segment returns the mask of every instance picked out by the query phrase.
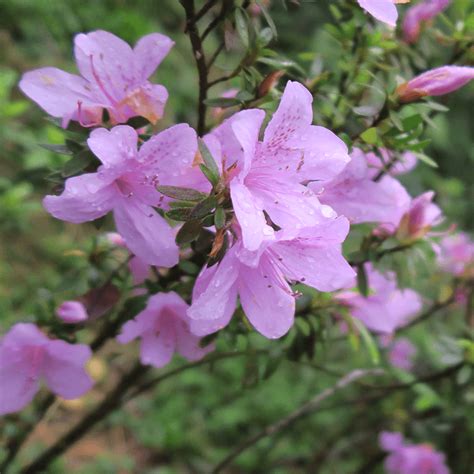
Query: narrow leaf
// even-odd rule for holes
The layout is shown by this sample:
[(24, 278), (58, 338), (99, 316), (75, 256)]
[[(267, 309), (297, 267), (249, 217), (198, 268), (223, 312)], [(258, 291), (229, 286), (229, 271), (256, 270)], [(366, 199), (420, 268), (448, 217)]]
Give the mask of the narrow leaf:
[(199, 235), (201, 230), (201, 222), (198, 220), (191, 220), (182, 225), (176, 236), (176, 240), (177, 244), (184, 244), (189, 243), (196, 239)]
[(172, 186), (160, 185), (156, 189), (161, 193), (168, 197), (184, 201), (200, 201), (206, 198), (208, 196), (203, 193), (193, 189), (189, 188)]
[(194, 219), (198, 219), (204, 217), (208, 214), (213, 210), (214, 210), (217, 204), (216, 198), (214, 196), (210, 196), (200, 202), (191, 210), (190, 217)]

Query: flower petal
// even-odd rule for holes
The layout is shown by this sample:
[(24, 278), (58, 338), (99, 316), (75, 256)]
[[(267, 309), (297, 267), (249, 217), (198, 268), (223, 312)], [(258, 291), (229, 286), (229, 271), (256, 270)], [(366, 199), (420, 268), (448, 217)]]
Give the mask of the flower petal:
[(248, 250), (257, 250), (264, 239), (272, 236), (274, 232), (272, 228), (266, 224), (265, 216), (262, 209), (258, 204), (258, 199), (256, 199), (245, 185), (241, 183), (238, 179), (234, 179), (230, 184), (231, 197), (234, 211), (242, 230), (242, 234), (244, 245)]
[(395, 4), (394, 6), (394, 0), (358, 0), (359, 5), (365, 10), (378, 20), (383, 22), (395, 28), (398, 14)]
[(142, 338), (140, 350), (141, 360), (143, 364), (150, 365), (159, 368), (168, 364), (171, 360), (175, 351), (176, 343), (176, 334), (172, 323), (162, 320), (158, 333), (150, 332), (145, 333)]
[(293, 324), (295, 311), (295, 299), (292, 295), (290, 287), (284, 281), (282, 276), (276, 274), (274, 264), (263, 255), (257, 268), (246, 267), (243, 278), (239, 278), (239, 291), (240, 301), (245, 314), (256, 330), (266, 337), (272, 339), (281, 337), (288, 332)]
[(44, 198), (43, 203), (44, 208), (55, 218), (74, 223), (81, 223), (97, 219), (108, 213), (112, 208), (118, 196), (118, 192), (113, 184), (110, 184), (110, 179), (97, 173), (90, 173), (79, 176), (70, 178), (66, 181), (65, 189), (60, 196), (49, 195)]
[(133, 50), (134, 56), (134, 64), (137, 72), (137, 76), (144, 80), (148, 79), (167, 55), (175, 43), (168, 37), (162, 34), (154, 33), (142, 37), (136, 44)]
[(49, 341), (47, 348), (47, 354), (44, 361), (44, 375), (49, 388), (58, 395), (66, 399), (73, 399), (84, 395), (93, 386), (93, 381), (87, 373), (85, 369), (85, 365), (92, 353), (88, 346), (81, 344), (70, 344), (60, 340)]
[(163, 217), (154, 211), (152, 207), (143, 204), (132, 198), (123, 198), (114, 206), (114, 216), (118, 232), (122, 235), (129, 250), (143, 261), (151, 265), (167, 267), (171, 267), (177, 264), (179, 259), (179, 251), (174, 239), (174, 234), (172, 229)]
[(124, 125), (115, 127), (110, 130), (103, 128), (99, 128), (92, 131), (87, 141), (87, 143), (92, 152), (97, 156), (106, 167), (111, 167), (119, 165), (129, 160), (135, 159), (137, 155), (138, 134), (132, 127)]

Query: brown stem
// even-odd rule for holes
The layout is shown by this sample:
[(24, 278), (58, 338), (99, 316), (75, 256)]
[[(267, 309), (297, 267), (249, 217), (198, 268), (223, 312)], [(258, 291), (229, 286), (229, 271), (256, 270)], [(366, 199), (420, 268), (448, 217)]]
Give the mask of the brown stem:
[(204, 135), (206, 128), (206, 108), (205, 101), (207, 97), (208, 83), (208, 71), (201, 38), (196, 25), (196, 15), (195, 11), (194, 0), (180, 0), (186, 15), (186, 30), (189, 36), (194, 56), (198, 71), (199, 83), (198, 112), (198, 119), (197, 130), (199, 135)]

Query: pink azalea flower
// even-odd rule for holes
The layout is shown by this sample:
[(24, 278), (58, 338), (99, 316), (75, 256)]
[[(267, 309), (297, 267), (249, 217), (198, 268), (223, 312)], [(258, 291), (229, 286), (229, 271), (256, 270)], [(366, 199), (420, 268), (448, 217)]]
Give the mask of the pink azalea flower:
[[(151, 266), (147, 262), (136, 256), (133, 256), (128, 263), (128, 267), (132, 275), (134, 285), (139, 285), (143, 283), (149, 276)], [(106, 235), (109, 242), (114, 245), (120, 247), (124, 248), (128, 250), (128, 248), (122, 236), (117, 233), (111, 232)]]
[(162, 117), (168, 94), (164, 86), (156, 84), (151, 84), (148, 80), (174, 44), (168, 37), (157, 33), (148, 35), (140, 39), (133, 49), (125, 42), (111, 33), (101, 30), (85, 34), (78, 34), (74, 39), (76, 64), (82, 76), (74, 75), (53, 67), (43, 68), (25, 73), (19, 85), (20, 89), (47, 112), (54, 117), (62, 118), (63, 127), (67, 127), (70, 120), (78, 121), (85, 126), (92, 126), (102, 123), (102, 110), (107, 110), (113, 123), (123, 123), (133, 116), (143, 116), (153, 123)]
[(121, 334), (116, 338), (120, 343), (125, 344), (137, 338), (141, 338), (141, 346), (140, 351), (142, 364), (152, 365), (159, 368), (164, 366), (170, 362), (174, 353), (177, 352), (188, 360), (198, 360), (212, 350), (212, 346), (201, 348), (199, 344), (199, 338), (190, 332), (189, 319), (186, 314), (188, 306), (180, 296), (173, 292), (159, 293), (149, 298), (146, 308), (133, 319), (124, 325)]
[(413, 360), (412, 360), (416, 353), (416, 348), (408, 339), (404, 338), (399, 338), (390, 346), (388, 356), (391, 365), (398, 368), (408, 371), (412, 369), (413, 365)]
[(382, 274), (373, 269), (369, 263), (365, 266), (370, 292), (366, 298), (357, 291), (347, 291), (335, 296), (340, 303), (349, 307), (351, 316), (355, 317), (364, 323), (367, 328), (375, 332), (385, 334), (391, 334), (397, 329), (404, 326), (409, 323), (414, 316), (421, 310), (422, 304), (420, 296), (414, 290), (408, 289), (401, 290), (397, 288), (396, 277), (393, 272), (389, 272)]
[(321, 205), (316, 197), (303, 183), (313, 180), (325, 181), (332, 178), (341, 171), (349, 159), (346, 145), (335, 135), (325, 128), (312, 125), (312, 95), (304, 86), (296, 82), (288, 81), (279, 106), (266, 128), (262, 141), (257, 140), (265, 114), (263, 110), (252, 109), (240, 112), (225, 121), (204, 139), (219, 166), (229, 188), (235, 214), (242, 229), (244, 245), (248, 250), (257, 250), (265, 238), (272, 235), (274, 231), (266, 222), (265, 211), (276, 225), (282, 228), (307, 227), (318, 224), (327, 216), (334, 216), (334, 211)]
[(405, 174), (413, 170), (417, 164), (417, 156), (410, 152), (404, 152), (391, 167), (390, 164), (393, 157), (393, 152), (384, 148), (381, 148), (377, 150), (381, 156), (375, 153), (371, 152), (364, 154), (369, 167), (369, 173), (373, 178), (382, 170), (386, 170), (388, 174), (393, 176)]
[(469, 82), (474, 78), (474, 67), (460, 66), (442, 66), (428, 71), (401, 85), (396, 89), (401, 102), (412, 102), (426, 96), (439, 96), (447, 94), (460, 88)]
[(64, 341), (50, 339), (39, 330), (35, 324), (17, 323), (3, 337), (0, 342), (0, 414), (12, 413), (20, 410), (31, 402), (39, 388), (40, 381), (44, 380), (50, 390), (62, 398), (69, 399), (77, 398), (85, 394), (92, 386), (93, 382), (85, 370), (85, 365), (91, 354), (90, 348), (82, 344), (69, 344)]
[(474, 272), (474, 243), (467, 234), (461, 232), (456, 234), (444, 237), (441, 241), (437, 251), (439, 264), (444, 271), (451, 273), (456, 276), (468, 275)]
[(392, 27), (395, 27), (398, 16), (398, 13), (395, 4), (400, 3), (405, 3), (410, 0), (358, 0), (359, 5), (371, 15), (378, 20), (383, 22), (387, 24)]
[(423, 237), (431, 228), (439, 224), (442, 220), (442, 211), (437, 205), (432, 202), (435, 192), (429, 191), (413, 199), (407, 212), (402, 218), (398, 227), (396, 234), (398, 239), (402, 241), (409, 241), (416, 240)]
[(409, 8), (404, 16), (402, 28), (403, 28), (403, 35), (406, 42), (411, 43), (415, 43), (420, 35), (422, 24), (429, 21), (449, 6), (451, 0), (424, 0)]
[(400, 433), (382, 432), (379, 437), (379, 441), (381, 448), (389, 453), (385, 461), (384, 466), (388, 474), (449, 474), (449, 470), (445, 463), (445, 458), (443, 454), (434, 450), (433, 447), (427, 444), (409, 444), (404, 441), (403, 437)]
[(78, 301), (65, 301), (56, 309), (56, 315), (64, 322), (70, 324), (75, 324), (87, 320), (88, 316), (86, 309), (82, 303)]
[(346, 216), (352, 223), (373, 222), (378, 222), (393, 226), (397, 225), (403, 215), (409, 207), (410, 197), (403, 186), (393, 177), (386, 175), (378, 182), (373, 181), (373, 171), (368, 166), (364, 153), (360, 149), (355, 149), (351, 155), (351, 160), (340, 174), (333, 179), (325, 183), (316, 182), (309, 185), (312, 190), (316, 193), (321, 203), (331, 206), (337, 213)]
[(187, 124), (178, 124), (154, 136), (137, 150), (138, 135), (134, 129), (128, 126), (118, 126), (109, 131), (105, 129), (95, 129), (88, 140), (88, 146), (98, 157), (102, 163), (96, 172), (70, 178), (66, 181), (65, 189), (60, 196), (48, 196), (42, 201), (47, 211), (59, 219), (74, 223), (93, 221), (113, 210), (116, 226), (131, 252), (148, 264), (169, 267), (174, 266), (178, 261), (178, 248), (175, 243), (173, 231), (167, 222), (152, 207), (165, 205), (165, 199), (155, 188), (158, 183), (178, 186), (187, 184), (199, 172), (191, 168), (197, 149), (196, 134)]
[(193, 293), (193, 299), (188, 314), (193, 321), (190, 328), (195, 334), (204, 335), (217, 331), (228, 324), (235, 310), (238, 295), (244, 312), (255, 329), (267, 338), (280, 338), (292, 327), (295, 310), (295, 296), (286, 280), (299, 281), (318, 290), (327, 292), (342, 288), (354, 277), (354, 272), (342, 256), (340, 244), (344, 241), (349, 229), (349, 223), (344, 217), (334, 219), (327, 219), (314, 227), (277, 232), (272, 240), (269, 236), (257, 251), (248, 251), (240, 239), (229, 249), (220, 263), (203, 269), (196, 281)]

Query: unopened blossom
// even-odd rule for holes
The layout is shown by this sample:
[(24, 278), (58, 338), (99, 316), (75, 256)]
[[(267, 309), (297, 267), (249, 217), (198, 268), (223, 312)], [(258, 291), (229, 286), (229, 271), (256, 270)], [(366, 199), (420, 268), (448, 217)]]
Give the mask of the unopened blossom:
[(412, 102), (426, 96), (439, 96), (447, 94), (460, 88), (469, 82), (474, 78), (474, 67), (462, 66), (444, 66), (430, 70), (399, 86), (396, 91), (401, 102)]
[(423, 24), (431, 20), (449, 6), (451, 0), (424, 0), (410, 7), (406, 12), (404, 17), (402, 26), (403, 32), (403, 36), (406, 42), (410, 43), (414, 43), (418, 40)]
[(398, 226), (396, 233), (397, 238), (402, 242), (413, 241), (422, 238), (433, 227), (439, 224), (442, 220), (442, 211), (437, 205), (432, 202), (435, 192), (429, 191), (413, 199), (407, 212), (402, 218)]
[(358, 0), (359, 5), (371, 15), (378, 20), (383, 22), (387, 24), (392, 27), (395, 27), (398, 16), (397, 9), (395, 5), (398, 3), (406, 3), (411, 0)]
[(168, 94), (164, 86), (150, 83), (148, 79), (153, 73), (174, 44), (172, 40), (164, 35), (156, 33), (145, 36), (139, 40), (133, 49), (125, 42), (113, 34), (100, 30), (85, 34), (79, 34), (74, 38), (76, 63), (81, 75), (75, 75), (50, 66), (25, 73), (19, 85), (21, 90), (53, 117), (61, 118), (63, 127), (67, 127), (70, 120), (78, 121), (85, 126), (101, 124), (103, 111), (107, 111), (113, 124), (122, 123), (135, 116), (143, 116), (153, 123), (162, 117)]
[(63, 322), (71, 324), (79, 323), (87, 320), (88, 316), (86, 309), (83, 304), (79, 301), (75, 301), (65, 301), (56, 309), (56, 314)]
[(418, 161), (416, 155), (411, 152), (403, 152), (400, 156), (396, 156), (393, 151), (383, 148), (378, 148), (377, 153), (373, 152), (365, 153), (365, 158), (369, 166), (369, 172), (370, 176), (375, 177), (382, 171), (393, 176), (405, 174), (413, 170), (416, 166)]
[(438, 258), (438, 263), (443, 270), (457, 276), (470, 275), (474, 275), (474, 243), (466, 233), (461, 232), (444, 237), (441, 241), (437, 250)]
[(25, 323), (17, 323), (3, 337), (0, 342), (0, 414), (12, 413), (20, 410), (30, 403), (40, 386), (40, 382), (44, 381), (50, 390), (60, 397), (67, 399), (73, 399), (82, 396), (92, 387), (93, 381), (84, 368), (91, 355), (91, 351), (88, 346), (81, 344), (69, 344), (64, 341), (50, 339), (33, 324)]
[(105, 129), (97, 129), (92, 132), (87, 142), (90, 149), (102, 162), (96, 173), (90, 173), (67, 179), (62, 195), (56, 196), (48, 196), (42, 201), (47, 211), (59, 219), (74, 223), (80, 223), (97, 219), (112, 211), (118, 231), (124, 239), (129, 250), (147, 264), (168, 267), (174, 266), (178, 261), (178, 249), (174, 240), (174, 232), (164, 218), (159, 215), (152, 207), (163, 206), (166, 200), (156, 189), (157, 184), (185, 186), (194, 179), (192, 165), (197, 149), (196, 134), (187, 124), (179, 124), (167, 129), (151, 138), (137, 150), (138, 134), (131, 126), (117, 126), (109, 131)]
[(449, 470), (445, 463), (445, 455), (437, 451), (429, 444), (410, 444), (405, 441), (400, 433), (392, 432), (382, 432), (379, 437), (379, 442), (382, 449), (389, 453), (384, 462), (384, 467), (388, 474), (449, 474)]
[(413, 359), (416, 353), (416, 348), (408, 339), (404, 338), (399, 338), (394, 341), (389, 347), (388, 355), (388, 359), (391, 365), (398, 368), (408, 371), (412, 369), (413, 365)]
[(328, 205), (338, 213), (348, 218), (352, 223), (377, 222), (396, 227), (409, 206), (410, 202), (410, 197), (404, 187), (392, 176), (385, 175), (378, 181), (374, 181), (373, 169), (369, 168), (364, 153), (358, 149), (354, 149), (350, 161), (342, 172), (334, 178), (324, 183), (318, 182), (310, 183), (309, 187), (316, 193), (321, 203)]
[[(128, 267), (132, 275), (134, 285), (139, 285), (145, 281), (149, 277), (150, 271), (151, 266), (147, 262), (143, 260), (139, 257), (134, 255), (130, 259), (128, 263)], [(124, 248), (128, 250), (128, 248), (124, 240), (120, 234), (114, 232), (106, 233), (107, 240), (112, 244), (116, 246)]]
[(189, 305), (177, 294), (173, 292), (168, 293), (159, 293), (149, 298), (146, 308), (133, 319), (125, 324), (122, 328), (121, 333), (117, 338), (120, 343), (125, 344), (137, 338), (141, 338), (140, 355), (143, 364), (152, 365), (159, 368), (164, 366), (170, 362), (175, 351), (188, 360), (198, 360), (212, 350), (212, 346), (201, 348), (199, 344), (200, 338), (190, 332), (190, 321), (186, 314)]
[(357, 291), (345, 291), (335, 296), (339, 302), (349, 308), (351, 316), (360, 320), (368, 329), (381, 334), (391, 334), (411, 321), (422, 308), (421, 297), (412, 289), (397, 289), (396, 276), (393, 272), (380, 273), (366, 263), (365, 268), (368, 282), (369, 294), (366, 298)]
[(314, 180), (323, 182), (331, 179), (341, 171), (350, 159), (344, 142), (326, 128), (312, 125), (312, 95), (304, 86), (296, 82), (288, 81), (278, 108), (265, 130), (263, 141), (259, 141), (259, 133), (265, 114), (263, 110), (253, 109), (241, 111), (225, 121), (205, 137), (205, 141), (221, 170), (225, 183), (229, 187), (234, 211), (241, 228), (245, 247), (250, 250), (256, 250), (266, 237), (273, 235), (274, 230), (267, 222), (264, 210), (279, 228), (307, 227), (318, 224), (328, 216), (335, 216), (334, 212), (326, 206), (321, 206), (313, 192), (302, 184)]
[(298, 281), (324, 292), (334, 291), (343, 287), (354, 278), (354, 272), (342, 256), (341, 245), (349, 231), (349, 224), (346, 218), (341, 217), (334, 219), (328, 219), (312, 227), (277, 232), (272, 240), (269, 236), (256, 251), (248, 251), (239, 238), (219, 263), (210, 267), (205, 267), (197, 278), (193, 292), (192, 304), (187, 313), (192, 320), (191, 329), (196, 334), (205, 335), (223, 328), (228, 324), (235, 310), (238, 296), (245, 315), (258, 332), (268, 338), (280, 338), (292, 327), (295, 311), (295, 295), (288, 283)]

